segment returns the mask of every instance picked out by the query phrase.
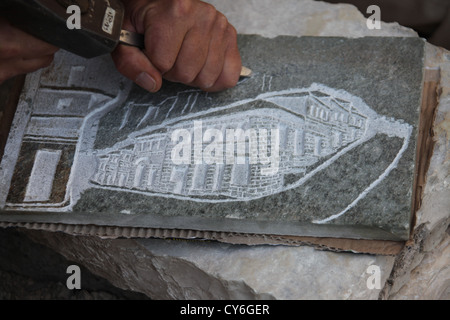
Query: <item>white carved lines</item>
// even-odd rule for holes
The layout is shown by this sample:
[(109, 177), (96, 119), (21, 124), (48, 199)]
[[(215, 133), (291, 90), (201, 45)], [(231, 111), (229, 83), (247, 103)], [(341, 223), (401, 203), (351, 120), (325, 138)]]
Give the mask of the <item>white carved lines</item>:
[(261, 90), (263, 92), (269, 92), (271, 90), (272, 82), (273, 77), (268, 75), (264, 74), (262, 79), (262, 83)]
[[(397, 127), (406, 125), (393, 121), (388, 121), (387, 130), (381, 130), (380, 123), (386, 122), (378, 117), (362, 100), (347, 93), (328, 88), (322, 85), (315, 84), (308, 88), (264, 93), (254, 99), (248, 99), (226, 106), (211, 109), (207, 111), (166, 120), (163, 124), (146, 128), (130, 135), (128, 139), (120, 142), (111, 148), (97, 151), (100, 164), (92, 181), (96, 183), (96, 187), (108, 189), (119, 189), (123, 191), (202, 202), (246, 201), (259, 198), (298, 187), (335, 161), (343, 154), (363, 143), (375, 135), (377, 131), (402, 137), (407, 145), (406, 135), (395, 131)], [(199, 150), (193, 143), (196, 134), (202, 136), (209, 130), (221, 133), (222, 139), (227, 140), (227, 131), (238, 130), (245, 130), (247, 138), (244, 142), (248, 158), (242, 163), (227, 163), (226, 161), (211, 163), (201, 161), (202, 152), (211, 148), (210, 140), (204, 140)], [(261, 164), (251, 160), (253, 154), (248, 151), (264, 148), (264, 141), (268, 139), (266, 133), (275, 128), (279, 131), (279, 168), (271, 175), (263, 174), (265, 169)], [(189, 162), (182, 165), (175, 165), (169, 156), (176, 145), (170, 140), (173, 132), (182, 128), (187, 132), (187, 138), (192, 147), (187, 149)], [(263, 109), (234, 112), (234, 108), (250, 104), (256, 101), (264, 101), (268, 103)], [(180, 95), (167, 99), (174, 107), (174, 103), (184, 103), (184, 109), (191, 104), (195, 97), (193, 93), (185, 100), (180, 100)], [(288, 185), (284, 184), (284, 174), (299, 174), (298, 180)], [(189, 120), (194, 117), (202, 120), (203, 128), (195, 134), (194, 121)], [(308, 168), (322, 158), (331, 155), (329, 159), (308, 173)], [(226, 146), (224, 142), (212, 148), (217, 152), (223, 145), (223, 156), (226, 160)], [(256, 149), (249, 144), (251, 135), (258, 136)], [(395, 165), (394, 163), (377, 181), (381, 182)], [(213, 112), (228, 110), (226, 115), (210, 116)], [(396, 159), (400, 158), (404, 150), (402, 147)], [(365, 196), (364, 192), (357, 198), (355, 203)], [(163, 127), (166, 133), (160, 133)], [(238, 140), (234, 146), (238, 149)]]
[(83, 83), (84, 72), (85, 72), (86, 67), (82, 65), (78, 65), (80, 66), (73, 66), (71, 67), (69, 75), (67, 84), (69, 87), (79, 85), (77, 84)]
[[(105, 109), (112, 108), (126, 93), (119, 93), (118, 97), (113, 99), (100, 92), (89, 89), (83, 90), (79, 88), (73, 89), (66, 87), (48, 87), (42, 86), (37, 91), (33, 103), (32, 113), (24, 130), (23, 142), (38, 147), (28, 184), (24, 193), (25, 195), (22, 201), (15, 200), (11, 202), (5, 202), (6, 208), (22, 210), (35, 210), (39, 208), (45, 211), (70, 211), (77, 199), (73, 199), (73, 194), (78, 195), (80, 188), (79, 180), (83, 179), (82, 173), (86, 171), (87, 165), (77, 171), (77, 166), (86, 150), (91, 150), (96, 137), (96, 129), (98, 125), (98, 119), (91, 120)], [(67, 163), (63, 164), (61, 160), (68, 156), (75, 151), (72, 167), (68, 178), (61, 176), (68, 173), (58, 172), (56, 167), (70, 165)], [(66, 186), (61, 184), (59, 188), (66, 187), (64, 196), (59, 195), (52, 198), (53, 183), (57, 177), (60, 183), (62, 179), (66, 179)], [(83, 73), (84, 68), (71, 68), (76, 73)], [(89, 178), (84, 178), (86, 184)], [(22, 148), (22, 152), (29, 152)], [(57, 191), (61, 194), (61, 188)]]
[[(108, 111), (126, 102), (119, 129), (123, 129), (129, 122), (132, 108), (138, 106), (131, 101), (125, 102), (126, 89), (114, 99), (95, 98), (96, 103), (92, 110), (85, 107), (82, 117), (73, 116), (74, 104), (91, 105), (95, 94), (89, 93), (88, 99), (70, 101), (63, 90), (56, 90), (57, 99), (49, 97), (54, 105), (53, 111), (41, 108), (42, 112), (33, 116), (26, 134), (27, 140), (39, 139), (48, 142), (57, 137), (59, 143), (76, 143), (75, 157), (67, 186), (66, 200), (70, 205), (54, 210), (69, 211), (80, 198), (83, 191), (92, 187), (160, 197), (211, 203), (254, 200), (299, 187), (336, 161), (344, 154), (367, 141), (379, 133), (402, 138), (403, 145), (392, 162), (383, 173), (355, 198), (343, 211), (332, 214), (329, 218), (313, 222), (326, 223), (344, 214), (362, 199), (377, 185), (382, 182), (397, 165), (408, 145), (412, 127), (400, 121), (379, 116), (359, 98), (341, 90), (332, 89), (320, 84), (314, 84), (310, 87), (263, 93), (254, 98), (245, 99), (225, 105), (192, 113), (201, 93), (197, 90), (188, 90), (167, 98), (157, 105), (139, 103), (138, 107), (147, 109), (135, 130), (125, 139), (106, 149), (93, 149), (100, 120)], [(39, 202), (49, 198), (48, 187), (37, 192), (36, 181), (38, 182), (41, 163), (59, 161), (58, 151), (38, 150), (24, 203), (7, 204), (13, 207), (37, 207)], [(183, 130), (189, 143), (178, 151), (186, 152), (187, 163), (176, 164), (170, 156), (181, 140), (171, 139), (176, 130)], [(168, 110), (165, 120), (156, 125), (144, 126), (150, 121), (156, 119), (161, 106), (166, 106)], [(55, 132), (51, 124), (54, 119), (67, 118), (67, 124)], [(272, 78), (264, 77), (264, 91), (270, 87)], [(181, 116), (170, 117), (170, 111), (181, 110)], [(194, 128), (194, 122), (202, 122), (201, 128)], [(44, 184), (48, 186), (54, 182), (47, 179)], [(52, 89), (40, 89), (41, 94)], [(285, 175), (291, 175), (288, 184)], [(50, 211), (51, 203), (44, 206)], [(77, 94), (69, 97), (79, 99)], [(271, 135), (276, 130), (277, 138)], [(276, 148), (271, 144), (277, 140)], [(53, 177), (48, 171), (45, 176)], [(241, 129), (242, 135), (235, 135)], [(239, 155), (239, 150), (245, 151)]]

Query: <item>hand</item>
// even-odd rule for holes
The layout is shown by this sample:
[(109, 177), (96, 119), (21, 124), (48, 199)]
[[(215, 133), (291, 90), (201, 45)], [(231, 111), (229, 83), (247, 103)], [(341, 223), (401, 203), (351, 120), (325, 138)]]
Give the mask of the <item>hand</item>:
[(235, 86), (239, 78), (241, 67), (241, 60), (238, 48), (236, 31), (224, 15), (217, 11), (212, 5), (196, 0), (122, 0), (125, 6), (126, 15), (124, 29), (145, 35), (145, 47), (143, 51), (132, 46), (121, 45), (113, 52), (112, 56), (118, 70), (124, 75), (149, 91), (156, 92), (161, 88), (162, 78), (200, 88), (206, 91), (218, 91)]
[(52, 62), (54, 54), (58, 49), (58, 48), (36, 38), (12, 26), (7, 20), (0, 18), (0, 84), (6, 80), (15, 76), (35, 71), (41, 68), (46, 67)]

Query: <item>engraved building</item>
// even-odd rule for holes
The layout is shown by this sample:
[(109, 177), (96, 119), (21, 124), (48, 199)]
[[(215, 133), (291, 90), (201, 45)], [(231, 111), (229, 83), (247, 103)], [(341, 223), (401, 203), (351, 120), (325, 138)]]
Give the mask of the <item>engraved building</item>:
[[(200, 152), (212, 151), (208, 146), (212, 141), (203, 137), (206, 131), (213, 129), (221, 138), (216, 142), (213, 154), (224, 161), (209, 162), (199, 159), (199, 146), (195, 144), (195, 135), (194, 120), (180, 117), (177, 122), (162, 129), (150, 127), (146, 132), (135, 138), (126, 140), (117, 150), (105, 152), (98, 150), (98, 164), (96, 172), (90, 181), (100, 186), (105, 186), (119, 190), (141, 192), (152, 194), (170, 194), (188, 197), (215, 199), (250, 199), (280, 192), (291, 183), (301, 178), (324, 158), (333, 154), (346, 145), (361, 138), (364, 134), (367, 124), (367, 117), (359, 112), (350, 102), (335, 98), (321, 92), (316, 91), (292, 94), (267, 94), (262, 98), (235, 105), (226, 113), (208, 115), (195, 120), (201, 122), (201, 143)], [(183, 164), (175, 164), (172, 153), (176, 144), (173, 140), (174, 130), (185, 130), (191, 134), (190, 162)], [(245, 151), (245, 158), (238, 160), (240, 143)], [(235, 133), (239, 131), (244, 135), (239, 138)], [(229, 148), (227, 144), (232, 144), (232, 155)]]

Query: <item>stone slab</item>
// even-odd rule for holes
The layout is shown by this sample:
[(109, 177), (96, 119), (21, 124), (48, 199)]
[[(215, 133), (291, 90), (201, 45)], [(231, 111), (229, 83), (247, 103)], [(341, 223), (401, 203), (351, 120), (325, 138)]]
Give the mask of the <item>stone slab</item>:
[[(145, 92), (117, 74), (108, 57), (86, 60), (59, 52), (53, 65), (46, 70), (28, 77), (0, 167), (0, 196), (1, 220), (8, 222), (32, 222), (220, 231), (248, 233), (395, 240), (404, 240), (409, 238), (417, 138), (423, 75), (424, 41), (416, 38), (372, 38), (294, 37), (282, 36), (271, 39), (256, 36), (242, 35), (239, 42), (244, 64), (255, 72), (251, 78), (241, 80), (237, 87), (220, 93), (206, 93), (179, 84), (165, 83), (158, 95)], [(237, 142), (231, 140), (232, 134), (237, 134)], [(42, 162), (48, 162), (48, 168), (42, 169)]]

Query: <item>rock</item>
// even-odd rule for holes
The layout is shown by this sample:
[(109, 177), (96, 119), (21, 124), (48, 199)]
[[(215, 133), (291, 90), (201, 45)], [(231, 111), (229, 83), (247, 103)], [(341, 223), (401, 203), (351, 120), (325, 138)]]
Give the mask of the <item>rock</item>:
[(147, 239), (137, 240), (122, 239), (114, 240), (102, 240), (94, 237), (72, 236), (61, 233), (49, 233), (41, 231), (25, 231), (31, 238), (61, 253), (69, 260), (78, 262), (94, 273), (109, 280), (112, 284), (124, 290), (138, 291), (153, 299), (377, 299), (380, 289), (369, 289), (367, 285), (370, 274), (367, 269), (373, 265), (380, 267), (380, 284), (384, 283), (393, 265), (394, 257), (318, 251), (310, 247), (262, 246), (231, 245), (208, 241), (170, 240)]
[(419, 265), (411, 271), (411, 275), (409, 281), (392, 297), (396, 299), (420, 299), (422, 298), (429, 299), (450, 300), (450, 273), (449, 266), (450, 246), (450, 238), (448, 229), (442, 241), (432, 250), (426, 253), (423, 259)]
[(278, 0), (276, 7), (271, 0), (241, 0), (233, 1), (207, 0), (220, 11), (224, 13), (240, 34), (257, 34), (267, 37), (275, 37), (279, 35), (310, 36), (339, 36), (352, 37), (375, 36), (396, 36), (405, 37), (418, 36), (415, 31), (401, 26), (396, 23), (381, 23), (381, 30), (371, 30), (367, 28), (366, 21), (356, 7), (346, 4), (331, 4), (319, 1), (301, 0)]
[(429, 45), (426, 61), (429, 68), (439, 69), (441, 78), (439, 91), (440, 97), (433, 129), (435, 144), (427, 175), (426, 183), (421, 206), (416, 215), (417, 219), (412, 241), (408, 242), (403, 251), (398, 255), (391, 275), (380, 297), (395, 299), (448, 299), (449, 295), (450, 276), (448, 266), (450, 262), (449, 248), (450, 204), (450, 122), (450, 52)]
[(0, 229), (0, 240), (2, 244), (0, 250), (0, 294), (0, 300), (39, 300), (43, 299), (84, 300), (137, 299), (148, 299), (145, 295), (134, 292), (121, 290), (111, 284), (106, 280), (92, 274), (87, 269), (80, 265), (80, 281), (82, 288), (78, 290), (69, 290), (66, 285), (68, 277), (67, 268), (76, 262), (66, 260), (62, 255), (51, 249), (33, 241), (22, 233), (12, 228)]

